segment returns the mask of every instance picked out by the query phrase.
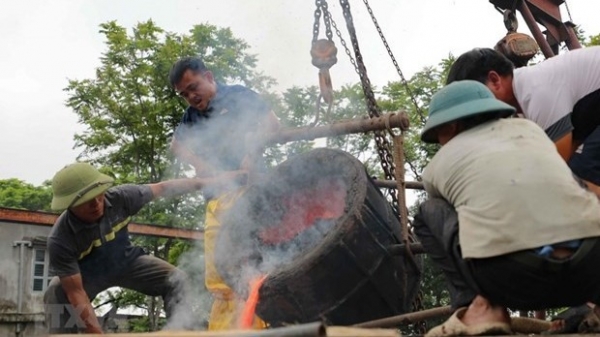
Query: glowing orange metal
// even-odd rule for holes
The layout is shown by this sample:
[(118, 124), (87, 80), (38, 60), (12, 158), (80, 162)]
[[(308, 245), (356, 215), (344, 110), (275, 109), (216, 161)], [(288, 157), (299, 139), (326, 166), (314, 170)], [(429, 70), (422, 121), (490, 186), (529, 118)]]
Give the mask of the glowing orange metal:
[(250, 290), (248, 298), (245, 303), (241, 316), (240, 324), (240, 328), (245, 329), (251, 329), (253, 326), (256, 308), (259, 300), (259, 291), (267, 277), (267, 275), (263, 275), (254, 279), (249, 282)]

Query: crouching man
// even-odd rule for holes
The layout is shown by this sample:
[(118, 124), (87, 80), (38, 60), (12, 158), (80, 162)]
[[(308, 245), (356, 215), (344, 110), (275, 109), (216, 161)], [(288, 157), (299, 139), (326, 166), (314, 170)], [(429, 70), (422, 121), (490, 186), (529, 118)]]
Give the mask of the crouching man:
[(81, 330), (87, 333), (103, 333), (90, 302), (98, 293), (114, 286), (124, 287), (152, 296), (163, 296), (167, 317), (172, 313), (175, 306), (182, 302), (186, 275), (174, 266), (160, 259), (145, 253), (142, 249), (131, 244), (127, 227), (131, 218), (145, 205), (157, 197), (172, 197), (197, 190), (214, 181), (198, 179), (178, 179), (143, 185), (124, 185), (112, 187), (113, 179), (103, 174), (87, 163), (74, 163), (58, 171), (52, 181), (53, 197), (51, 207), (56, 210), (65, 210), (58, 218), (48, 238), (50, 268), (58, 275), (52, 279), (44, 295), (46, 311), (46, 325), (50, 333), (77, 333)]
[(466, 80), (452, 83), (434, 95), (430, 104), (429, 116), (421, 137), (423, 141), (443, 145), (423, 172), (422, 177), (429, 199), (420, 205), (414, 224), (414, 229), (425, 250), (436, 264), (441, 267), (448, 280), (452, 306), (457, 310), (446, 322), (430, 331), (428, 336), (511, 334), (508, 308), (530, 310), (577, 305), (587, 301), (600, 303), (600, 270), (597, 266), (600, 259), (600, 202), (596, 196), (581, 186), (542, 129), (530, 120), (506, 118), (514, 113), (514, 108), (496, 99), (490, 90), (479, 82)]

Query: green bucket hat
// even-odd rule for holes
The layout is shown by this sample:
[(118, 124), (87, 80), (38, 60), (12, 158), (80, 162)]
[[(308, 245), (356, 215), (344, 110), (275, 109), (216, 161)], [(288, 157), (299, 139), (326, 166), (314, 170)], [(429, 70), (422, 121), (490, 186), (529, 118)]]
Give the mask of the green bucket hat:
[(101, 173), (90, 164), (80, 162), (66, 166), (55, 174), (52, 181), (53, 198), (51, 204), (51, 208), (55, 210), (63, 210), (73, 206), (77, 206), (91, 200), (107, 190), (113, 183), (114, 179)]
[(463, 80), (449, 84), (434, 94), (431, 100), (429, 110), (429, 116), (421, 135), (421, 140), (428, 143), (438, 143), (437, 137), (434, 129), (444, 124), (473, 116), (490, 113), (496, 113), (503, 117), (512, 115), (517, 109), (495, 98), (493, 93), (483, 84), (479, 82), (471, 80)]

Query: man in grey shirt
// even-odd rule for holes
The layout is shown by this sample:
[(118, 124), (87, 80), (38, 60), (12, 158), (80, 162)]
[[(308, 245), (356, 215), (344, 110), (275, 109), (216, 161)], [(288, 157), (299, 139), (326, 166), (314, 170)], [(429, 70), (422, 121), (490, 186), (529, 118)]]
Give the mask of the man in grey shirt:
[[(565, 307), (588, 302), (600, 304), (600, 270), (597, 266), (600, 256), (600, 202), (595, 194), (582, 187), (543, 130), (533, 122), (522, 118), (502, 118), (514, 114), (515, 108), (497, 99), (485, 85), (476, 81), (464, 80), (449, 84), (434, 95), (429, 106), (429, 115), (421, 136), (422, 141), (442, 145), (422, 173), (423, 183), (429, 198), (419, 206), (413, 222), (413, 229), (428, 256), (446, 275), (452, 306), (457, 310), (445, 323), (429, 331), (426, 337), (511, 334), (511, 318), (507, 309), (530, 310)], [(580, 332), (589, 332), (590, 327), (582, 326)], [(596, 309), (590, 319), (600, 313), (600, 306)]]
[(50, 333), (76, 333), (80, 330), (90, 333), (103, 333), (90, 302), (98, 293), (114, 286), (131, 289), (152, 296), (162, 296), (168, 316), (183, 298), (185, 274), (171, 264), (144, 252), (142, 248), (134, 246), (130, 242), (127, 226), (133, 216), (146, 204), (158, 197), (171, 197), (194, 191), (217, 182), (204, 179), (176, 179), (153, 184), (112, 186), (114, 180), (86, 163), (74, 163), (58, 171), (52, 181), (53, 194), (52, 209), (65, 210), (56, 221), (48, 238), (48, 247), (51, 269), (57, 274), (51, 281), (44, 295), (46, 311), (46, 324)]

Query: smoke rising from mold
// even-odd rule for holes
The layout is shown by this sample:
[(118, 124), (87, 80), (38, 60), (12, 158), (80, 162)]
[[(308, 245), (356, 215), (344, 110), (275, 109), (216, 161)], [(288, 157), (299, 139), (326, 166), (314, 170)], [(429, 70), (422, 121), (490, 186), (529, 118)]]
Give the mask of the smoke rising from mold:
[[(291, 159), (276, 168), (268, 175), (268, 179), (250, 186), (230, 210), (222, 215), (223, 227), (219, 237), (216, 258), (216, 263), (225, 280), (242, 296), (246, 296), (251, 281), (265, 274), (270, 275), (265, 282), (265, 286), (274, 278), (311, 252), (331, 233), (340, 217), (344, 216), (347, 207), (348, 185), (354, 172), (352, 167), (336, 167), (329, 162), (331, 152), (317, 150), (316, 160), (309, 155), (301, 160)], [(340, 154), (341, 150), (332, 153)]]
[[(204, 248), (203, 242), (197, 240), (191, 250), (185, 252), (179, 257), (178, 264), (178, 268), (185, 272), (185, 280), (183, 292), (184, 298), (174, 299), (179, 303), (172, 303), (174, 307), (172, 314), (163, 330), (206, 330), (208, 325), (208, 319), (212, 300), (212, 296), (205, 287), (205, 279), (204, 275), (205, 271)], [(173, 283), (179, 280), (172, 280)]]

